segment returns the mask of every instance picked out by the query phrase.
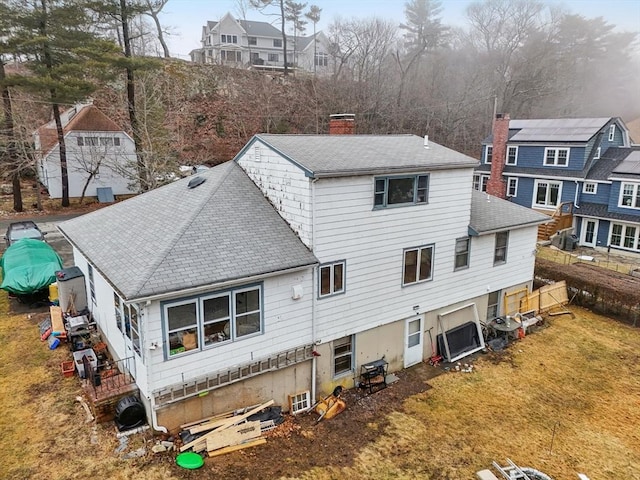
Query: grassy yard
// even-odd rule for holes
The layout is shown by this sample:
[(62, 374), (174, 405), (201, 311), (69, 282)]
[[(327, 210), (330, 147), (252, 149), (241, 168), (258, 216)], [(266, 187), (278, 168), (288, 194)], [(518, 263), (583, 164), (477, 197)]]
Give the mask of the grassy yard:
[[(580, 309), (574, 309), (575, 318), (566, 315), (549, 318), (546, 327), (514, 344), (506, 352), (486, 354), (474, 360), (474, 373), (447, 373), (430, 380), (432, 388), (405, 401), (386, 421), (361, 426), (379, 431), (378, 441), (361, 448), (356, 437), (353, 442), (353, 464), (348, 468), (325, 467), (297, 473), (299, 479), (385, 479), (473, 480), (475, 471), (490, 467), (492, 459), (504, 464), (507, 457), (521, 465), (539, 469), (557, 480), (577, 480), (577, 473), (585, 473), (593, 480), (617, 479), (640, 480), (640, 331)], [(0, 293), (0, 452), (1, 478), (13, 479), (132, 479), (218, 478), (212, 468), (215, 459), (208, 459), (204, 468), (190, 473), (173, 466), (173, 455), (166, 454), (126, 460), (114, 451), (118, 444), (113, 425), (85, 423), (85, 412), (75, 397), (81, 393), (77, 378), (62, 378), (59, 363), (70, 355), (65, 347), (52, 351), (38, 338), (37, 318), (10, 312), (5, 293)], [(131, 438), (128, 451), (136, 450), (149, 438), (139, 434)], [(251, 478), (262, 479), (258, 464)], [(246, 462), (251, 462), (251, 454), (233, 453), (246, 456)], [(316, 454), (323, 455), (320, 442)]]

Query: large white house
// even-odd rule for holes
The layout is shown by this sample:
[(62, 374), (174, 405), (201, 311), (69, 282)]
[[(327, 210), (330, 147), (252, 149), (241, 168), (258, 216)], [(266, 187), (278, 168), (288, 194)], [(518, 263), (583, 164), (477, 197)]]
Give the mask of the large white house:
[[(201, 48), (190, 51), (191, 61), (198, 63), (208, 63), (242, 67), (249, 66), (255, 69), (274, 70), (281, 70), (284, 65), (283, 37), (281, 31), (269, 23), (264, 22), (236, 19), (228, 12), (218, 21), (209, 21), (202, 28)], [(315, 35), (305, 36), (295, 36), (287, 35), (287, 64), (311, 73), (325, 74), (330, 72), (333, 66), (328, 51), (328, 41), (324, 33), (318, 31)]]
[(498, 316), (505, 293), (532, 285), (537, 226), (549, 217), (471, 189), (476, 160), (413, 135), (255, 135), (234, 160), (137, 197), (66, 222), (58, 227), (73, 246), (75, 263), (90, 281), (86, 289), (94, 317), (115, 358), (133, 358), (131, 371), (154, 427), (173, 430), (187, 421), (271, 399), (284, 406), (330, 392), (336, 386), (351, 387), (359, 382), (361, 365), (384, 357), (393, 372), (432, 356), (432, 341), (441, 341), (443, 333), (467, 332), (454, 348), (465, 353), (479, 346), (477, 321)]
[[(98, 197), (98, 189), (109, 189), (112, 195), (124, 195), (138, 193), (136, 179), (136, 154), (135, 145), (131, 137), (101, 111), (91, 104), (79, 104), (65, 111), (61, 115), (66, 151), (68, 177), (69, 197)], [(62, 179), (58, 138), (54, 120), (34, 131), (34, 141), (37, 158), (38, 174), (42, 183), (47, 189), (51, 198), (62, 198)]]

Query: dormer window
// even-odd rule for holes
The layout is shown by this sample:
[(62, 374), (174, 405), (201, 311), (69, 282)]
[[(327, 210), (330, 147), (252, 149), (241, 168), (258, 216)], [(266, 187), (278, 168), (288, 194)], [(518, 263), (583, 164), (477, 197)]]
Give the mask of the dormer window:
[(614, 140), (615, 136), (615, 125), (611, 125), (609, 129), (609, 132), (608, 141), (611, 142)]
[(596, 151), (594, 155), (594, 159), (600, 159), (601, 153), (601, 147), (597, 147)]
[(374, 199), (374, 208), (382, 208), (390, 206), (396, 206), (416, 204), (426, 204), (428, 201), (428, 175), (412, 175), (410, 176), (376, 177), (374, 182), (375, 186)]
[(567, 166), (568, 164), (569, 153), (570, 149), (568, 148), (546, 148), (545, 150), (544, 165), (549, 166)]

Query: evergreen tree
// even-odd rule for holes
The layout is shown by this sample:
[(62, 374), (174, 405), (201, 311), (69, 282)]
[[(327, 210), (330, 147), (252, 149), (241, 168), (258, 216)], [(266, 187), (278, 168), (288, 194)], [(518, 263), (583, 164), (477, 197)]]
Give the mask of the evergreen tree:
[(65, 138), (61, 117), (61, 107), (73, 104), (87, 98), (99, 86), (99, 81), (108, 78), (110, 62), (117, 50), (113, 43), (100, 38), (90, 31), (91, 24), (85, 8), (76, 0), (31, 0), (20, 3), (25, 7), (16, 17), (14, 25), (15, 41), (14, 46), (16, 54), (28, 60), (27, 65), (33, 74), (21, 76), (19, 80), (20, 85), (44, 97), (51, 105), (56, 128), (60, 162), (62, 189), (62, 207), (69, 207), (68, 173)]

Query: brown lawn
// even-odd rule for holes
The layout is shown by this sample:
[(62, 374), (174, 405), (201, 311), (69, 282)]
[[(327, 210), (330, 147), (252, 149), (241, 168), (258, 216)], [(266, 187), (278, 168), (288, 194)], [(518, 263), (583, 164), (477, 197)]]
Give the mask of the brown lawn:
[[(128, 460), (114, 451), (118, 445), (113, 424), (85, 423), (86, 415), (76, 396), (81, 394), (78, 378), (62, 378), (59, 364), (71, 355), (65, 346), (52, 351), (38, 338), (37, 317), (13, 313), (5, 294), (0, 292), (0, 477), (10, 479), (48, 478), (53, 479), (251, 479), (294, 478), (320, 480), (337, 479), (395, 479), (472, 480), (476, 471), (490, 466), (493, 459), (503, 464), (508, 457), (521, 465), (539, 469), (557, 480), (577, 480), (577, 473), (586, 473), (591, 480), (617, 479), (640, 480), (640, 331), (582, 309), (574, 309), (575, 318), (565, 315), (548, 318), (545, 327), (510, 346), (506, 352), (483, 354), (473, 360), (474, 373), (446, 372), (433, 378), (433, 367), (424, 364), (399, 374), (401, 381), (369, 397), (349, 396), (349, 409), (334, 419), (314, 425), (311, 416), (286, 421), (288, 434), (271, 436), (264, 446), (206, 460), (204, 468), (197, 471), (182, 470), (174, 464), (175, 453), (151, 454)], [(154, 445), (152, 435), (132, 435), (125, 453)]]

